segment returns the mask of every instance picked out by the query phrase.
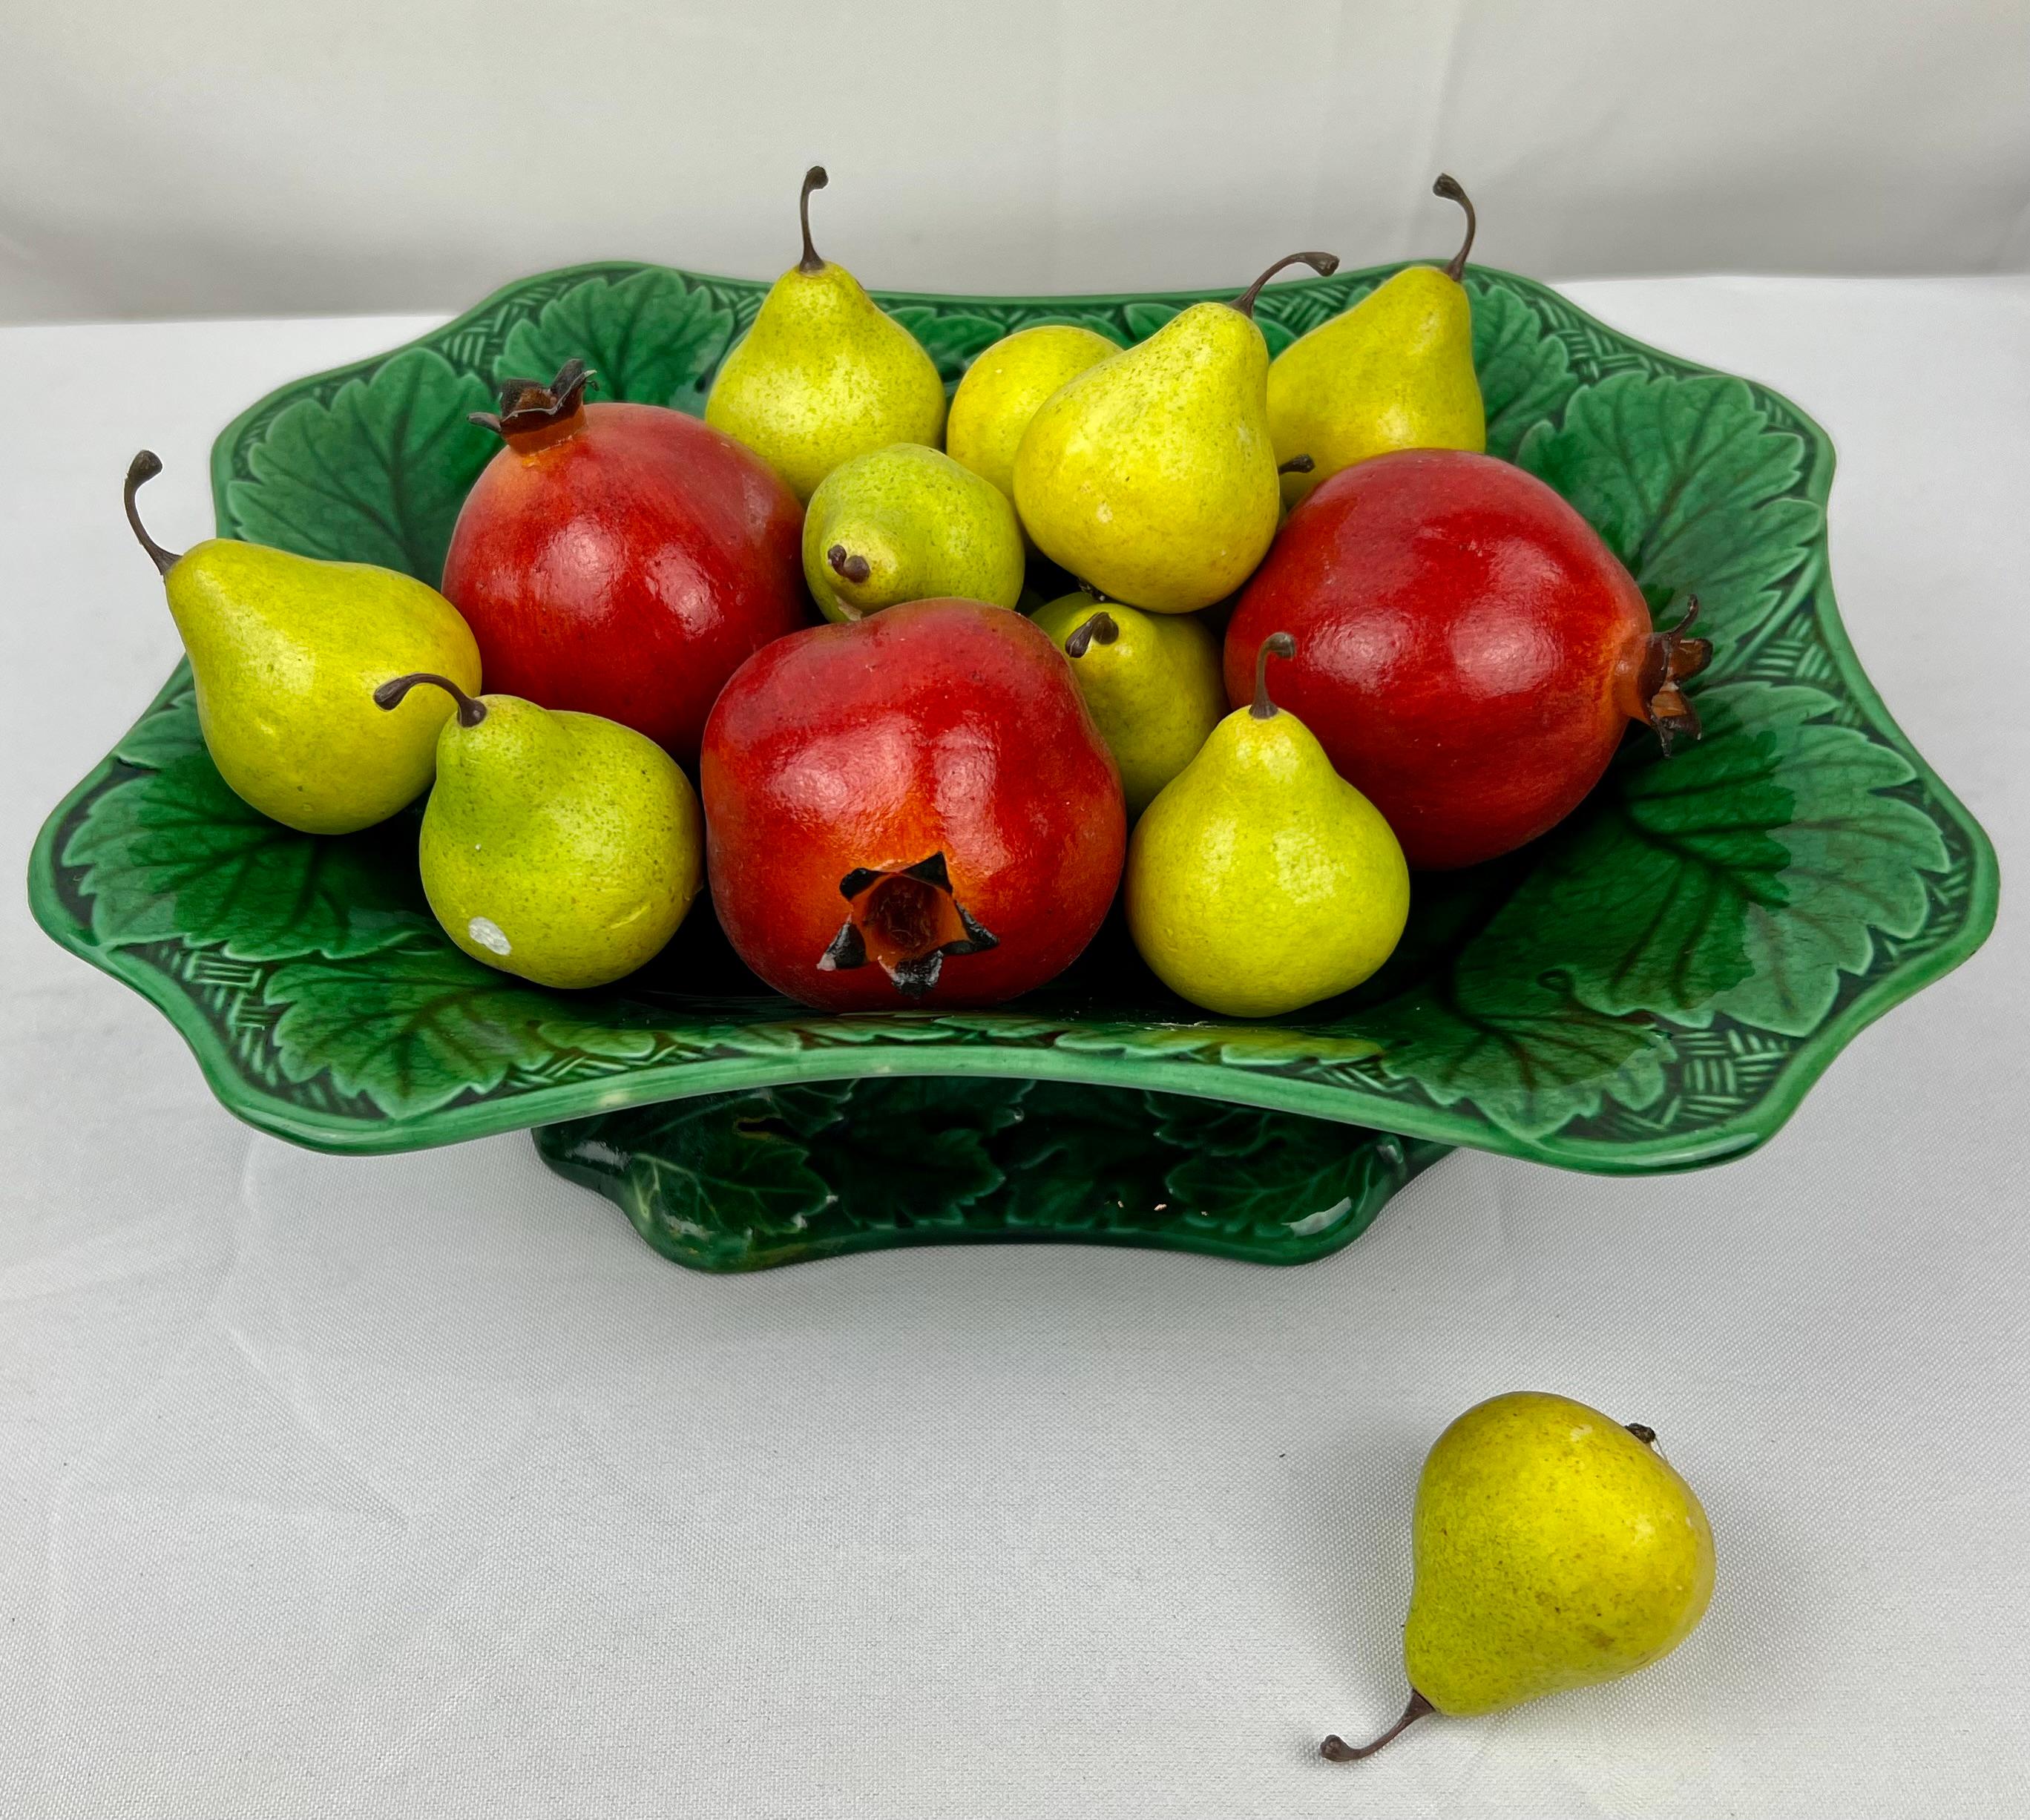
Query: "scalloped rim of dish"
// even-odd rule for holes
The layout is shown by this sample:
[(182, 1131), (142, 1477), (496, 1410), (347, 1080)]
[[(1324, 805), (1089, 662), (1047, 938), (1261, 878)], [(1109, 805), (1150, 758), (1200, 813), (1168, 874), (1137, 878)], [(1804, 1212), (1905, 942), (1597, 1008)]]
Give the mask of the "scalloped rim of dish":
[[(215, 1098), (244, 1122), (305, 1147), (336, 1153), (392, 1153), (426, 1149), (637, 1106), (759, 1086), (885, 1075), (1031, 1079), (1136, 1089), (1266, 1108), (1604, 1175), (1638, 1174), (1714, 1164), (1760, 1146), (1782, 1128), (1826, 1069), (1861, 1030), (1972, 956), (1992, 930), (1999, 902), (1999, 863), (1989, 837), (1902, 732), (1858, 660), (1839, 614), (1831, 581), (1829, 540), (1823, 540), (1793, 587), (1817, 589), (1814, 607), (1842, 678), (1876, 734), (1895, 746), (1969, 837), (1973, 861), (1965, 920), (1950, 941), (1874, 980), (1801, 1042), (1754, 1106), (1689, 1137), (1622, 1143), (1552, 1135), (1527, 1139), (1469, 1112), (1413, 1106), (1355, 1086), (1326, 1086), (1217, 1061), (1173, 1063), (1035, 1047), (870, 1043), (768, 1057), (681, 1060), (616, 1076), (458, 1104), (411, 1116), (362, 1120), (309, 1111), (250, 1082), (239, 1071), (217, 1031), (176, 980), (120, 949), (102, 949), (58, 898), (54, 838), (80, 801), (107, 778), (118, 761), (110, 752), (49, 815), (32, 850), (28, 880), (32, 913), (53, 941), (147, 997), (184, 1039)], [(392, 357), (483, 317), (532, 281), (657, 267), (617, 259), (563, 267), (512, 281), (424, 336), (374, 356), (287, 381), (292, 388), (366, 376)], [(1017, 304), (1068, 310), (1145, 303), (1190, 305), (1204, 293), (1184, 291), (1013, 297), (882, 291), (872, 294), (885, 305)], [(1474, 266), (1519, 288), (1549, 296), (1630, 346), (1690, 373), (1716, 371), (1627, 336), (1540, 281), (1493, 267)], [(1813, 445), (1805, 496), (1826, 508), (1837, 456), (1827, 433), (1786, 396), (1755, 382), (1794, 412)], [(225, 525), (231, 451), (244, 424), (268, 407), (272, 391), (235, 416), (214, 441), (210, 466), (216, 518)], [(1292, 283), (1293, 290), (1388, 275), (1401, 267), (1386, 265)], [(766, 288), (766, 282), (664, 268), (690, 280)], [(177, 682), (173, 674), (143, 713), (153, 712)], [(1228, 1020), (1209, 1019), (1160, 1028), (1217, 1028)]]

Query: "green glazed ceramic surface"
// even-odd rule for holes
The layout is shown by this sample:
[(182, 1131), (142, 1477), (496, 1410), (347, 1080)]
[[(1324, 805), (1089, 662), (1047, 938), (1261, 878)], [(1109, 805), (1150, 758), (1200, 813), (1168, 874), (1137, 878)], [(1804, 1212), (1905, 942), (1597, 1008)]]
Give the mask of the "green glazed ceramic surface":
[[(959, 1076), (934, 1093), (982, 1190), (924, 1202), (932, 1236), (1086, 1235), (1289, 1257), (1323, 1234), (1274, 1235), (1347, 1198), (1330, 1239), (1340, 1243), (1431, 1146), (1465, 1144), (1587, 1170), (1633, 1171), (1713, 1162), (1764, 1141), (1857, 1031), (1974, 951), (1993, 922), (1998, 883), (1989, 842), (1902, 737), (1858, 667), (1839, 622), (1828, 577), (1824, 510), (1834, 457), (1824, 433), (1781, 396), (1638, 345), (1532, 281), (1478, 268), (1468, 276), (1491, 450), (1543, 477), (1577, 505), (1633, 570), (1660, 615), (1695, 590), (1716, 657), (1696, 688), (1707, 737), (1666, 763), (1639, 737), (1571, 822), (1530, 849), (1468, 875), (1418, 878), (1409, 935), (1384, 973), (1348, 997), (1257, 1026), (1209, 1019), (1163, 992), (1115, 927), (1052, 987), (994, 1012), (839, 1017), (809, 1012), (760, 990), (701, 912), (657, 962), (613, 990), (551, 994), (467, 961), (437, 930), (415, 879), (415, 812), (362, 836), (316, 841), (266, 823), (227, 790), (201, 746), (184, 671), (49, 819), (32, 862), (35, 912), (55, 939), (146, 994), (174, 1021), (226, 1105), (266, 1131), (322, 1149), (386, 1152), (577, 1120), (539, 1140), (556, 1165), (610, 1192), (663, 1248), (725, 1268), (897, 1240), (907, 1230), (837, 1146), (843, 1126), (880, 1122), (887, 1082), (842, 1116), (846, 1081)], [(599, 372), (606, 395), (700, 410), (714, 367), (755, 313), (764, 285), (616, 264), (540, 275), (386, 358), (296, 382), (255, 405), (219, 438), (213, 470), (220, 530), (316, 555), (386, 563), (436, 581), (459, 503), (494, 444), (465, 421), (503, 373), (545, 373), (576, 355)], [(1177, 1140), (1194, 1116), (1203, 1135), (1226, 1129), (1236, 1107), (1333, 1121), (1340, 1168), (1366, 1157), (1371, 1176), (1266, 1223)], [(887, 295), (881, 300), (921, 339), (950, 381), (1001, 334), (1043, 320), (1079, 321), (1124, 344), (1159, 327), (1191, 296), (1013, 300)], [(1065, 1082), (1121, 1090), (1111, 1142), (1137, 1187), (1075, 1211), (1039, 1188), (1038, 1114), (1065, 1116)], [(1273, 352), (1372, 288), (1385, 270), (1272, 286), (1257, 312)], [(726, 1208), (745, 1168), (760, 1170), (755, 1214), (703, 1222), (679, 1178), (720, 1182)], [(1255, 1114), (1240, 1164), (1297, 1139)], [(1091, 1182), (1101, 1153), (1073, 1146), (1064, 1169)], [(1204, 1226), (1195, 1239), (1164, 1226), (1184, 1202)], [(134, 611), (162, 611), (138, 563)], [(1418, 1139), (1389, 1163), (1374, 1134)]]

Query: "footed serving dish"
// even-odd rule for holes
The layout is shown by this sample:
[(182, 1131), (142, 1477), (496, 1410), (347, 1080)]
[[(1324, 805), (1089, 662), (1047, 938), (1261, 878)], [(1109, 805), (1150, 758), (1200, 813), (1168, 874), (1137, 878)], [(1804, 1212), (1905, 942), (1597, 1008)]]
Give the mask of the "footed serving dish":
[[(142, 993), (177, 1026), (223, 1104), (262, 1130), (325, 1150), (396, 1151), (530, 1127), (552, 1168), (614, 1198), (657, 1250), (701, 1268), (739, 1269), (900, 1243), (1076, 1239), (1299, 1262), (1344, 1246), (1415, 1172), (1457, 1144), (1589, 1171), (1632, 1172), (1722, 1161), (1766, 1140), (1856, 1031), (1973, 952), (1994, 921), (1998, 875), (1989, 841), (1896, 727), (1848, 645), (1831, 590), (1824, 510), (1834, 457), (1825, 434), (1782, 396), (1630, 341), (1531, 280), (1478, 267), (1467, 273), (1491, 451), (1540, 475), (1578, 507), (1638, 579), (1656, 616), (1696, 592), (1714, 661), (1693, 689), (1706, 735), (1664, 762), (1653, 737), (1634, 737), (1582, 808), (1545, 840), (1471, 872), (1418, 876), (1408, 934), (1385, 969), (1353, 994), (1262, 1024), (1207, 1017), (1163, 990), (1114, 923), (1050, 988), (993, 1012), (824, 1016), (768, 993), (736, 960), (702, 905), (655, 963), (610, 990), (567, 995), (534, 987), (467, 960), (437, 930), (416, 877), (416, 809), (370, 832), (333, 840), (293, 834), (242, 804), (210, 763), (180, 667), (130, 732), (50, 816), (31, 862), (33, 910), (54, 939)], [(701, 410), (715, 367), (753, 315), (766, 285), (616, 263), (532, 277), (401, 350), (279, 389), (229, 425), (214, 449), (214, 490), (221, 533), (437, 578), (461, 500), (496, 444), (466, 422), (505, 373), (545, 373), (582, 356), (611, 397)], [(880, 294), (953, 382), (973, 355), (1013, 329), (1068, 319), (1126, 344), (1151, 332), (1196, 295), (1021, 299)], [(1387, 277), (1388, 268), (1272, 286), (1256, 310), (1272, 354)]]

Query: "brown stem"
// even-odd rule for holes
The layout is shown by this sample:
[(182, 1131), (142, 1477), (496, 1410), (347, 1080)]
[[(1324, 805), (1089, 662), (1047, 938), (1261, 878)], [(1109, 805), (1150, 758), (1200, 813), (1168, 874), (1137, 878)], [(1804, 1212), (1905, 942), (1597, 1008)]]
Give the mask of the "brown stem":
[(827, 561), (835, 574), (850, 583), (856, 585), (865, 582), (871, 576), (871, 566), (864, 556), (848, 552), (843, 544), (835, 543), (826, 552)]
[(1240, 296), (1232, 300), (1229, 306), (1251, 319), (1258, 298), (1270, 279), (1285, 268), (1296, 263), (1308, 263), (1320, 276), (1329, 276), (1337, 269), (1340, 262), (1337, 255), (1317, 251), (1305, 251), (1287, 255), (1267, 269)]
[(139, 486), (162, 471), (161, 460), (153, 451), (143, 448), (133, 457), (126, 476), (123, 494), (126, 517), (139, 544), (154, 563), (160, 574), (165, 574), (181, 557), (157, 544), (146, 530), (139, 515), (136, 496)]
[(827, 187), (828, 174), (822, 165), (813, 165), (806, 172), (800, 195), (799, 210), (802, 239), (802, 254), (798, 269), (808, 276), (823, 269), (827, 262), (816, 253), (812, 241), (809, 221), (809, 203), (812, 191)]
[(1251, 716), (1262, 721), (1274, 717), (1279, 711), (1269, 696), (1266, 680), (1267, 661), (1272, 655), (1288, 659), (1294, 657), (1296, 651), (1294, 638), (1286, 632), (1278, 632), (1265, 639), (1258, 652), (1254, 700), (1250, 709)]
[(1321, 1744), (1319, 1754), (1328, 1760), (1344, 1762), (1360, 1760), (1375, 1754), (1421, 1718), (1433, 1713), (1437, 1709), (1420, 1693), (1413, 1690), (1403, 1714), (1394, 1724), (1374, 1740), (1360, 1747), (1348, 1746), (1337, 1734), (1328, 1736)]
[(1625, 1424), (1628, 1432), (1645, 1446), (1653, 1447), (1657, 1438), (1656, 1431), (1647, 1424), (1638, 1423)]
[(1462, 280), (1478, 225), (1474, 207), (1462, 186), (1450, 174), (1441, 174), (1433, 186), (1433, 194), (1460, 204), (1467, 215), (1467, 225), (1464, 240), (1452, 260), (1444, 269), (1445, 274), (1456, 282)]
[(1315, 466), (1314, 458), (1307, 454), (1300, 454), (1279, 465), (1277, 471), (1281, 474), (1309, 474), (1314, 471)]
[(467, 695), (456, 682), (439, 674), (418, 672), (393, 678), (375, 688), (373, 698), (381, 709), (391, 711), (398, 707), (413, 688), (419, 685), (432, 685), (448, 692), (456, 704), (457, 718), (461, 726), (470, 729), (478, 726), (486, 718), (487, 710), (483, 702)]
[(1102, 645), (1111, 645), (1119, 637), (1118, 624), (1110, 615), (1103, 611), (1096, 612), (1076, 628), (1065, 640), (1063, 648), (1068, 657), (1081, 659), (1095, 641)]
[(1712, 660), (1712, 647), (1709, 640), (1686, 636), (1697, 621), (1700, 605), (1696, 596), (1687, 597), (1686, 614), (1676, 626), (1649, 635), (1638, 685), (1641, 715), (1657, 733), (1664, 755), (1668, 756), (1676, 738), (1687, 734), (1695, 741), (1702, 737), (1702, 724), (1696, 709), (1682, 690), (1682, 684), (1704, 670)]
[(499, 382), (500, 411), (468, 413), (468, 421), (503, 436), (520, 453), (529, 454), (575, 434), (583, 424), (583, 393), (597, 378), (579, 358), (567, 360), (548, 384), (530, 378), (508, 378)]

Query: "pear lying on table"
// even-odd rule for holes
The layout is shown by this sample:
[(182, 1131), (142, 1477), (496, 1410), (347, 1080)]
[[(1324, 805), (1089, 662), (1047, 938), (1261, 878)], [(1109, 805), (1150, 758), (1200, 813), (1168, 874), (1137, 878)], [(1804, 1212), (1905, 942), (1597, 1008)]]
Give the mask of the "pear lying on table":
[(658, 745), (630, 729), (597, 715), (547, 709), (511, 695), (472, 696), (443, 675), (418, 673), (395, 678), (374, 693), (374, 702), (393, 712), (419, 687), (442, 692), (454, 708), (440, 736), (437, 782), (425, 812), (418, 848), (422, 882), (432, 911), (454, 944), (476, 960), (545, 986), (574, 989), (607, 983), (637, 969), (661, 949), (681, 924), (701, 886), (702, 864), (701, 815), (690, 781)]
[(430, 785), (439, 733), (452, 710), (444, 697), (420, 699), (391, 719), (373, 708), (372, 689), (390, 678), (424, 666), (444, 673), (467, 691), (480, 688), (480, 653), (466, 622), (441, 594), (413, 577), (370, 565), (324, 561), (234, 539), (207, 538), (180, 555), (156, 544), (142, 525), (136, 499), (139, 487), (162, 470), (159, 458), (144, 449), (131, 462), (123, 494), (130, 527), (162, 575), (169, 604), (191, 662), (199, 725), (211, 757), (229, 786), (258, 811), (307, 834), (342, 835), (392, 816)]
[(1667, 1655), (1691, 1633), (1708, 1608), (1716, 1568), (1712, 1530), (1697, 1496), (1655, 1448), (1655, 1432), (1641, 1424), (1623, 1425), (1583, 1404), (1549, 1393), (1519, 1391), (1489, 1399), (1456, 1419), (1434, 1444), (1422, 1471), (1412, 1520), (1415, 1580), (1404, 1645), (1412, 1696), (1402, 1717), (1381, 1736), (1358, 1748), (1328, 1736), (1321, 1753), (1335, 1762), (1367, 1757), (1428, 1714), (1474, 1716), (1626, 1675)]

